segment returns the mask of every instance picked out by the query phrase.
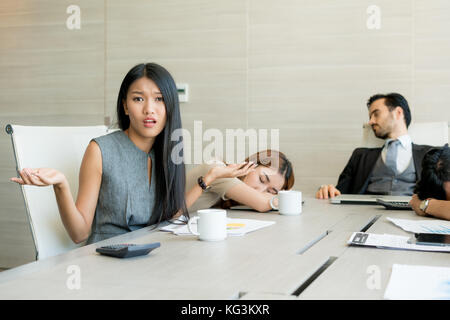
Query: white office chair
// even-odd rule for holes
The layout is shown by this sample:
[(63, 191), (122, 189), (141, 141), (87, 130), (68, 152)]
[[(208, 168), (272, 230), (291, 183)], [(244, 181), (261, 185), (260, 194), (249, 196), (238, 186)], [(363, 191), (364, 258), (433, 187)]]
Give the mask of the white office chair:
[[(22, 126), (7, 124), (6, 130), (11, 136), (17, 171), (27, 168), (37, 168), (41, 167), (54, 168), (62, 172), (67, 178), (75, 200), (78, 189), (78, 176), (83, 155), (91, 139), (108, 133), (107, 126), (66, 127)], [(36, 260), (42, 259), (62, 253), (82, 245), (73, 243), (63, 225), (60, 216), (54, 192), (52, 187), (25, 186), (21, 187), (32, 235), (36, 249)]]
[[(422, 144), (434, 146), (442, 146), (449, 142), (448, 141), (449, 131), (448, 122), (425, 122), (421, 123), (420, 122), (416, 123), (411, 123), (408, 129), (408, 132), (414, 144)], [(366, 123), (363, 126), (362, 147), (367, 147), (371, 148), (384, 146), (383, 145), (385, 141), (376, 137), (371, 127)]]

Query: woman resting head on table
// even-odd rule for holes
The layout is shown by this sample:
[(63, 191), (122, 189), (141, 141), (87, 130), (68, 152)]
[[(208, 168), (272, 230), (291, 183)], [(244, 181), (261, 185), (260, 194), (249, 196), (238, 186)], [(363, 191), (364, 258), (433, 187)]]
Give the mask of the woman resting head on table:
[(186, 179), (186, 204), (190, 212), (194, 212), (200, 209), (204, 209), (216, 206), (226, 209), (234, 205), (243, 205), (248, 206), (260, 212), (265, 212), (271, 210), (270, 201), (280, 190), (288, 190), (292, 188), (294, 184), (294, 173), (291, 163), (284, 154), (278, 151), (270, 150), (266, 150), (257, 153), (251, 156), (241, 164), (231, 164), (227, 165), (223, 162), (217, 161), (215, 163), (199, 165), (188, 172)]
[(117, 101), (117, 115), (119, 130), (91, 140), (86, 150), (80, 167), (78, 192), (76, 202), (73, 200), (68, 182), (63, 173), (51, 168), (23, 169), (20, 173), (21, 178), (11, 178), (12, 181), (22, 184), (41, 186), (53, 186), (62, 221), (73, 242), (80, 243), (87, 239), (87, 243), (92, 243), (170, 219), (175, 215), (187, 215), (185, 200), (185, 172), (184, 163), (176, 164), (171, 159), (172, 150), (177, 143), (170, 140), (172, 132), (181, 128), (181, 122), (177, 89), (174, 80), (167, 70), (161, 66), (153, 63), (135, 65), (126, 75), (121, 85)]
[(437, 218), (450, 220), (450, 148), (446, 144), (443, 148), (432, 148), (425, 156), (422, 162), (422, 167), (421, 178), (417, 183), (410, 204), (417, 214), (423, 216), (431, 215)]

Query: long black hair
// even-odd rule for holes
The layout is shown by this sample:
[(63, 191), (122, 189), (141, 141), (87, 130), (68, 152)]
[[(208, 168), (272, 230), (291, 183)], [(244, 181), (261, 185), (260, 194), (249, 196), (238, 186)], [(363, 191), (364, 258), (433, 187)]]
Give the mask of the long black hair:
[[(126, 75), (121, 85), (117, 101), (117, 115), (119, 128), (125, 130), (129, 128), (130, 124), (130, 120), (124, 109), (124, 101), (126, 101), (128, 90), (132, 83), (141, 78), (146, 77), (156, 83), (163, 97), (166, 111), (166, 123), (164, 129), (156, 138), (152, 148), (155, 154), (155, 164), (151, 165), (155, 167), (156, 178), (156, 185), (155, 204), (153, 209), (153, 213), (148, 223), (150, 225), (171, 219), (176, 213), (181, 212), (187, 219), (189, 218), (185, 200), (185, 170), (184, 161), (175, 163), (171, 158), (172, 151), (175, 145), (182, 146), (182, 136), (179, 141), (172, 141), (171, 138), (173, 131), (182, 128), (177, 88), (174, 80), (168, 71), (160, 65), (153, 63), (135, 65)], [(178, 154), (179, 157), (183, 157), (183, 148)]]
[(450, 149), (447, 144), (441, 148), (434, 148), (429, 150), (424, 157), (422, 163), (422, 167), (421, 178), (417, 183), (414, 191), (418, 196), (422, 200), (429, 198), (434, 198), (440, 200), (446, 200), (446, 193), (444, 187), (444, 182), (450, 181)]

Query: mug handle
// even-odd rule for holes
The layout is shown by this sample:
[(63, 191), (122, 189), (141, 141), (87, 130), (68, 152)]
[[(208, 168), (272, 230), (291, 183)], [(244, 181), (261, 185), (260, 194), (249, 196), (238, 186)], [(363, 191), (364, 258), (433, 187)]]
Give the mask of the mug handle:
[[(199, 218), (199, 216), (196, 216), (190, 219), (189, 220), (187, 226), (189, 231), (193, 234), (197, 236), (201, 235), (197, 232), (194, 232), (191, 228), (191, 224), (198, 220)], [(197, 229), (198, 231), (198, 228)]]
[(274, 195), (270, 200), (270, 205), (273, 210), (278, 210), (279, 208), (280, 207), (276, 207), (273, 203), (274, 199), (278, 197), (278, 195)]

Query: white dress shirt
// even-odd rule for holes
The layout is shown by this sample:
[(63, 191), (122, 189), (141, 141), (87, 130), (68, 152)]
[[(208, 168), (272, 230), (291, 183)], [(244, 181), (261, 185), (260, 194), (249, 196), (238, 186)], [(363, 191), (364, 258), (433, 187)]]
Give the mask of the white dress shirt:
[[(412, 141), (409, 135), (406, 134), (398, 137), (397, 140), (399, 140), (400, 144), (398, 147), (396, 164), (398, 173), (401, 173), (406, 170), (412, 160), (413, 160), (412, 155)], [(384, 163), (386, 162), (387, 147), (388, 143), (395, 139), (387, 139), (382, 150), (381, 156)]]

